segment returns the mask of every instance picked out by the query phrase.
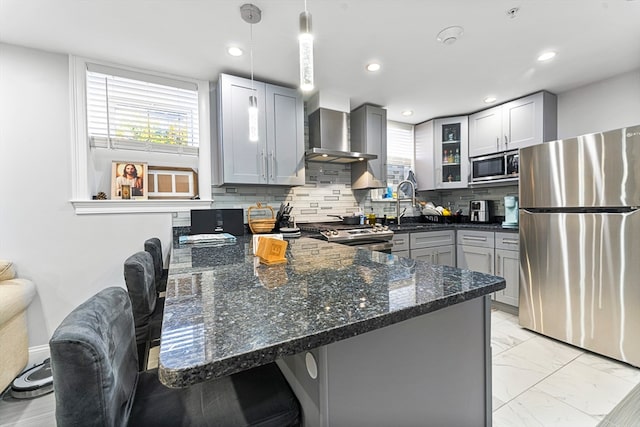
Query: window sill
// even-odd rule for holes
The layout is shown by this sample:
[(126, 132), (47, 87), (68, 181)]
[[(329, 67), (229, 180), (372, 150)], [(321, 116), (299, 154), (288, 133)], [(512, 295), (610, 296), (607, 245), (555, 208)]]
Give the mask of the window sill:
[(141, 213), (160, 213), (187, 212), (193, 209), (206, 209), (211, 207), (212, 200), (178, 200), (159, 199), (155, 200), (72, 200), (71, 203), (75, 210), (76, 215), (99, 214)]

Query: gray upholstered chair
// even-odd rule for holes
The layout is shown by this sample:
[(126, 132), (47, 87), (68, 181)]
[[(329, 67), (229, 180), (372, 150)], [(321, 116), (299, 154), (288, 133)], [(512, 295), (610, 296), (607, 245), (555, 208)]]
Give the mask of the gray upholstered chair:
[(169, 389), (159, 382), (156, 371), (138, 372), (131, 301), (124, 288), (112, 287), (100, 292), (78, 307), (64, 319), (50, 340), (51, 364), (55, 387), (57, 427), (76, 426), (104, 426), (109, 427), (136, 426), (290, 426), (299, 425), (300, 415), (299, 403), (277, 366), (273, 363), (182, 389)]
[(157, 293), (163, 292), (166, 290), (168, 275), (168, 269), (163, 268), (164, 263), (163, 258), (162, 247), (160, 239), (156, 237), (148, 239), (144, 242), (144, 250), (150, 253), (152, 257), (154, 266), (156, 286)]
[(164, 298), (158, 298), (155, 285), (155, 275), (152, 257), (147, 251), (139, 251), (125, 260), (124, 267), (124, 276), (127, 289), (132, 303), (140, 370), (145, 370), (148, 365), (148, 359), (150, 348), (159, 346), (164, 306)]

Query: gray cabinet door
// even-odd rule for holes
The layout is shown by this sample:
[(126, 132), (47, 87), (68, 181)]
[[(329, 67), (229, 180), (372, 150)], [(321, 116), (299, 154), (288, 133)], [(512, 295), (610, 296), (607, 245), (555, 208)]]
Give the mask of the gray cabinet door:
[(506, 288), (503, 290), (495, 293), (495, 299), (500, 302), (517, 307), (518, 305), (519, 293), (519, 273), (520, 265), (519, 252), (500, 249), (496, 249), (495, 253), (496, 259), (495, 274), (498, 276), (504, 277), (506, 282)]
[[(267, 166), (265, 102), (265, 84), (258, 82), (253, 82), (253, 88), (250, 80), (224, 74), (220, 76), (218, 93), (220, 97), (219, 121), (220, 129), (220, 151), (223, 158), (223, 178), (225, 183), (262, 184), (267, 183)], [(258, 101), (259, 117), (258, 124), (259, 142), (253, 142), (249, 140), (249, 98), (252, 94), (256, 96)]]
[(297, 90), (270, 85), (266, 85), (266, 112), (268, 175), (267, 180), (270, 184), (287, 185), (304, 185), (305, 181), (303, 110), (302, 100)]
[(370, 105), (364, 105), (352, 111), (350, 116), (351, 124), (351, 151), (377, 155), (377, 159), (353, 163), (351, 167), (352, 175), (352, 189), (382, 188), (386, 187), (387, 167), (387, 133), (386, 126), (387, 118), (385, 109)]
[(457, 245), (457, 266), (458, 268), (471, 270), (489, 274), (493, 274), (494, 268), (494, 250), (493, 246), (489, 248), (488, 247)]
[(419, 260), (426, 262), (430, 264), (435, 264), (435, 254), (436, 248), (423, 248), (419, 249), (413, 249), (410, 251), (411, 259)]
[(502, 141), (502, 106), (499, 106), (473, 114), (469, 118), (469, 157), (474, 157), (484, 155), (501, 151)]
[(435, 264), (448, 266), (455, 267), (456, 265), (456, 248), (453, 244), (449, 246), (444, 246), (435, 248)]
[(533, 95), (513, 101), (507, 103), (502, 106), (503, 118), (503, 138), (505, 150), (512, 150), (536, 144), (543, 142), (543, 93), (538, 93)]
[(435, 189), (435, 181), (434, 134), (433, 119), (415, 126), (414, 132), (415, 144), (415, 162), (417, 185), (417, 190), (431, 190)]
[[(469, 166), (468, 143), (468, 116), (460, 116), (434, 120), (434, 151), (435, 185), (437, 189), (456, 188), (466, 188), (468, 183)], [(446, 135), (452, 132), (451, 136)], [(445, 157), (445, 150), (447, 154)]]

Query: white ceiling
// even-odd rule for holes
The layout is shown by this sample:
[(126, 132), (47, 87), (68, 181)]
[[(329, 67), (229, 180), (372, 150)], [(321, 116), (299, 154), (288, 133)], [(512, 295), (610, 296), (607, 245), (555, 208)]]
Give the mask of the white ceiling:
[[(433, 117), (469, 113), (486, 107), (482, 100), (489, 95), (495, 96), (498, 103), (543, 89), (558, 93), (640, 67), (640, 0), (307, 0), (313, 20), (316, 89), (349, 96), (352, 109), (365, 102), (387, 107), (389, 119), (417, 124)], [(262, 21), (253, 27), (254, 70), (256, 79), (294, 86), (298, 85), (298, 17), (304, 6), (304, 0), (0, 0), (0, 41), (57, 52), (69, 53), (136, 67), (215, 81), (220, 72), (249, 76), (249, 54), (235, 59), (225, 52), (232, 43), (249, 51), (250, 26), (240, 18), (240, 5), (250, 1), (262, 9)], [(451, 25), (463, 26), (464, 34), (454, 45), (436, 43), (436, 33)], [(537, 54), (549, 49), (557, 51), (559, 56), (547, 63), (536, 62)], [(374, 60), (382, 62), (382, 70), (375, 74), (365, 71), (365, 65)], [(518, 16), (512, 20), (506, 13), (511, 7), (519, 7)], [(412, 109), (416, 113), (408, 118), (399, 115), (403, 109)]]

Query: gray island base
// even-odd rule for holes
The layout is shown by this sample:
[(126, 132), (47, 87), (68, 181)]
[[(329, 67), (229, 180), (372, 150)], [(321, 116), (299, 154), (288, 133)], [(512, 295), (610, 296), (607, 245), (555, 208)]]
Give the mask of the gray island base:
[(317, 367), (317, 379), (311, 378), (306, 361), (309, 357), (306, 352), (283, 358), (277, 362), (303, 406), (304, 427), (329, 426), (431, 426), (436, 427), (491, 426), (491, 398), (490, 297), (481, 297), (345, 340), (310, 350)]
[(305, 426), (355, 427), (360, 426), (491, 426), (490, 294), (506, 287), (503, 278), (307, 238), (289, 241), (285, 264), (266, 266), (256, 262), (250, 236), (241, 236), (235, 244), (225, 246), (179, 245), (173, 242), (160, 346), (159, 378), (168, 387), (184, 387), (276, 361), (301, 402)]

